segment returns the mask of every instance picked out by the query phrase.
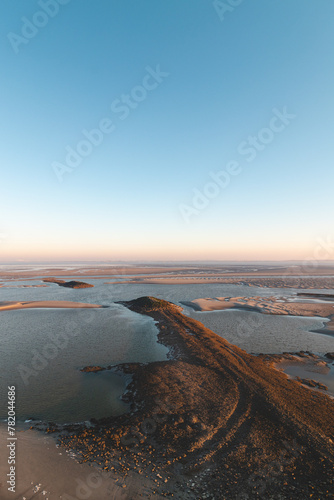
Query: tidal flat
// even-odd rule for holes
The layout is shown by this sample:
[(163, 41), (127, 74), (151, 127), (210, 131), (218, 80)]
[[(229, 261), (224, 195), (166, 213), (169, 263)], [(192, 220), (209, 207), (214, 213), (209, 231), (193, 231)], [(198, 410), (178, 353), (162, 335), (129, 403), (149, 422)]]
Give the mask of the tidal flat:
[[(43, 269), (21, 269), (0, 274), (1, 301), (14, 304), (38, 304), (35, 308), (0, 310), (1, 365), (5, 376), (0, 390), (5, 395), (7, 384), (18, 383), (20, 406), (18, 413), (22, 444), (19, 460), (27, 465), (18, 480), (23, 495), (37, 486), (52, 498), (58, 498), (66, 493), (75, 497), (78, 484), (55, 480), (54, 470), (65, 476), (69, 460), (92, 480), (88, 486), (91, 499), (103, 498), (108, 490), (117, 498), (162, 498), (173, 495), (179, 498), (232, 498), (256, 491), (261, 495), (276, 495), (278, 487), (282, 498), (311, 498), (315, 491), (321, 491), (322, 498), (330, 497), (329, 471), (334, 459), (328, 451), (330, 432), (319, 431), (332, 416), (331, 390), (313, 389), (295, 380), (301, 373), (282, 373), (262, 359), (259, 353), (280, 355), (284, 352), (309, 351), (321, 356), (334, 350), (333, 337), (323, 330), (330, 317), (322, 314), (322, 307), (332, 307), (331, 300), (325, 302), (317, 294), (333, 294), (331, 270), (327, 269), (317, 276), (282, 278), (281, 269), (272, 271), (266, 267), (258, 272), (244, 268), (245, 276), (240, 276), (242, 269), (228, 269), (230, 277), (219, 277), (226, 269), (189, 269), (168, 266), (136, 269), (81, 268)], [(28, 464), (37, 464), (32, 443), (36, 443), (43, 461), (42, 443), (49, 451), (50, 468), (40, 467), (40, 480)], [(227, 298), (238, 307), (226, 310), (196, 310), (191, 304), (225, 303)], [(78, 276), (93, 287), (82, 289), (60, 287), (52, 278), (77, 281)], [(111, 368), (95, 373), (81, 371), (86, 365)], [(171, 274), (186, 278), (187, 282), (167, 284)], [(52, 308), (52, 304), (71, 303), (68, 308)], [(151, 296), (145, 304), (133, 300), (143, 296)], [(331, 360), (327, 357), (329, 370), (322, 377), (332, 374)], [(94, 480), (88, 475), (88, 470), (99, 474)], [(285, 307), (291, 308), (288, 313), (275, 314)], [(303, 307), (302, 314), (296, 317), (296, 307)], [(41, 429), (37, 435), (26, 426)], [(297, 297), (301, 291), (314, 296)], [(50, 342), (56, 343), (57, 350), (50, 350)], [(158, 277), (157, 283), (149, 283), (153, 275)], [(34, 372), (22, 372), (22, 365)], [(111, 275), (117, 283), (108, 283)], [(319, 372), (311, 375), (316, 381)], [(75, 302), (80, 308), (69, 307)]]

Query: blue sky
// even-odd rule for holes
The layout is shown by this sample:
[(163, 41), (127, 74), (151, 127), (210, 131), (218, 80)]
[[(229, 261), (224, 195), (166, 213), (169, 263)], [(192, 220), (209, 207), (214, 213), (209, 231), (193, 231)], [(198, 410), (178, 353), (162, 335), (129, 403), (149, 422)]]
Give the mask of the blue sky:
[[(319, 238), (331, 238), (333, 223), (333, 161), (334, 71), (332, 61), (334, 41), (334, 4), (325, 0), (295, 0), (289, 3), (278, 0), (245, 0), (227, 10), (228, 1), (220, 3), (221, 19), (212, 1), (197, 0), (139, 1), (39, 0), (2, 0), (0, 26), (2, 68), (1, 77), (1, 175), (0, 261), (18, 260), (221, 259), (241, 260), (304, 259), (312, 257)], [(82, 132), (97, 129), (106, 118), (113, 131), (102, 134), (102, 143), (79, 148), (80, 142), (87, 139)], [(239, 164), (225, 185), (210, 186), (214, 197), (207, 196), (210, 173), (225, 172), (230, 161)], [(66, 162), (67, 149), (89, 152), (75, 169)], [(273, 118), (285, 111), (291, 118), (271, 126)], [(115, 112), (120, 101), (126, 102), (127, 112)], [(257, 147), (248, 145), (255, 138)]]

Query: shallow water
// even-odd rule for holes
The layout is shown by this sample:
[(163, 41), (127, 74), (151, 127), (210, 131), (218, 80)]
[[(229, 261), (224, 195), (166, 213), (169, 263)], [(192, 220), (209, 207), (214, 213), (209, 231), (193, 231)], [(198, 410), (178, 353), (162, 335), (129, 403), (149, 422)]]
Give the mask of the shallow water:
[[(6, 398), (7, 385), (17, 385), (17, 414), (20, 419), (31, 417), (62, 422), (77, 421), (124, 413), (128, 407), (119, 399), (125, 389), (126, 380), (119, 375), (107, 372), (89, 374), (80, 372), (80, 368), (89, 365), (113, 365), (126, 362), (146, 362), (166, 359), (167, 348), (156, 342), (157, 329), (152, 318), (137, 315), (118, 305), (105, 309), (86, 310), (56, 309), (40, 309), (5, 311), (1, 313), (0, 337), (1, 341), (0, 361), (1, 365), (1, 398)], [(5, 418), (3, 405), (0, 418)]]
[(325, 353), (333, 350), (334, 344), (334, 340), (333, 336), (314, 333), (311, 330), (322, 328), (324, 321), (320, 318), (314, 318), (302, 317), (265, 315), (250, 311), (234, 310), (226, 310), (224, 311), (200, 312), (191, 311), (189, 315), (232, 343), (251, 353), (270, 353), (295, 352), (300, 350), (321, 353)]
[[(127, 362), (146, 362), (166, 359), (167, 349), (156, 342), (157, 328), (151, 318), (135, 314), (114, 302), (150, 295), (177, 303), (203, 297), (242, 296), (263, 296), (292, 297), (299, 290), (263, 288), (224, 284), (140, 285), (127, 284), (111, 285), (103, 284), (110, 279), (96, 280), (83, 278), (85, 282), (94, 284), (94, 288), (84, 289), (70, 289), (51, 284), (42, 288), (0, 288), (0, 301), (63, 300), (100, 304), (108, 307), (101, 309), (31, 309), (0, 312), (0, 398), (5, 401), (8, 385), (17, 384), (17, 411), (20, 419), (31, 417), (61, 422), (78, 421), (123, 413), (128, 409), (120, 399), (127, 382), (117, 374), (108, 372), (87, 374), (79, 371), (85, 365), (111, 365)], [(270, 353), (301, 350), (320, 352), (334, 351), (334, 337), (309, 332), (308, 330), (321, 328), (324, 322), (319, 319), (261, 315), (253, 312), (239, 311), (196, 312), (185, 306), (184, 313), (200, 321), (220, 335), (250, 352), (265, 352)], [(12, 286), (44, 284), (36, 279), (28, 281), (4, 283)], [(0, 418), (5, 418), (5, 406), (1, 405)]]
[(328, 389), (326, 393), (331, 396), (334, 396), (334, 365), (332, 362), (329, 366), (329, 370), (327, 374), (319, 373), (302, 365), (294, 364), (296, 365), (289, 365), (284, 368), (284, 372), (293, 377), (297, 376), (301, 378), (312, 379), (318, 382), (321, 382), (326, 385)]

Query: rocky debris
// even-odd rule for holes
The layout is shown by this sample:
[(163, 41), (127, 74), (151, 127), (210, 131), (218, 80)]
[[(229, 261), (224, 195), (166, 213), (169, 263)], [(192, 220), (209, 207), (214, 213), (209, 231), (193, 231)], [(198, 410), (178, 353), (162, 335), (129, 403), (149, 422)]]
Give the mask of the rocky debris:
[(62, 284), (66, 282), (63, 280), (51, 277), (49, 278), (45, 278), (44, 277), (43, 282), (52, 283)]
[(170, 303), (164, 300), (153, 297), (147, 296), (148, 297), (143, 297), (130, 301), (126, 302), (122, 301), (116, 302), (117, 303), (123, 305), (127, 307), (133, 311), (142, 314), (147, 314), (163, 310), (167, 308), (171, 309), (176, 312), (181, 312), (183, 311), (182, 307)]
[(324, 390), (328, 390), (328, 387), (320, 382), (318, 382), (312, 379), (302, 378), (301, 378), (297, 376), (294, 379), (301, 383), (305, 385), (308, 385), (309, 387), (316, 388)]
[(304, 361), (308, 360), (313, 361), (321, 360), (321, 357), (309, 351), (299, 351), (297, 352), (284, 352), (281, 354), (259, 354), (255, 355), (260, 358), (264, 361), (269, 362), (272, 364), (284, 361), (298, 361), (298, 357), (300, 361)]
[(30, 426), (31, 431), (32, 430), (37, 430), (42, 431), (49, 434), (50, 433), (58, 433), (64, 430), (65, 430), (63, 426), (59, 424), (57, 424), (53, 422), (43, 422), (39, 421)]
[(334, 295), (330, 294), (311, 293), (310, 293), (297, 293), (297, 296), (300, 296), (305, 297), (319, 299), (334, 299)]
[(69, 281), (59, 285), (64, 287), (71, 288), (75, 289), (88, 288), (94, 287), (94, 285), (85, 283), (86, 282), (74, 281)]
[(105, 367), (97, 366), (86, 366), (79, 371), (83, 372), (87, 372), (91, 373), (91, 372), (95, 373), (106, 370), (106, 368)]
[(329, 352), (331, 353), (326, 353), (325, 356), (329, 359), (334, 360), (334, 352)]
[(85, 288), (89, 288), (94, 287), (94, 285), (79, 281), (70, 281), (66, 282), (66, 281), (54, 278), (47, 278), (43, 279), (43, 282), (47, 282), (54, 283), (67, 288), (80, 289)]

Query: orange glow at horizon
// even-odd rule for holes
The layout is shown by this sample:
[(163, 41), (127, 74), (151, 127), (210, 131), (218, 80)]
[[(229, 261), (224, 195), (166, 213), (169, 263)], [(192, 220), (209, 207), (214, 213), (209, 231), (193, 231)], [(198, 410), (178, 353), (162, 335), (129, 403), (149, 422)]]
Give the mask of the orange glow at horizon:
[(302, 247), (298, 248), (294, 247), (277, 248), (270, 245), (258, 247), (254, 245), (232, 246), (224, 245), (212, 247), (204, 243), (197, 245), (193, 244), (185, 246), (161, 245), (140, 245), (123, 247), (119, 245), (113, 248), (109, 245), (102, 250), (94, 245), (83, 245), (61, 246), (50, 248), (45, 244), (37, 249), (32, 245), (19, 248), (10, 245), (9, 242), (0, 244), (0, 261), (4, 262), (9, 261), (98, 261), (112, 260), (137, 261), (170, 261), (177, 260), (192, 261), (226, 260), (237, 261), (273, 261), (296, 260), (330, 260), (334, 257), (324, 253), (319, 256), (316, 252), (316, 246)]

